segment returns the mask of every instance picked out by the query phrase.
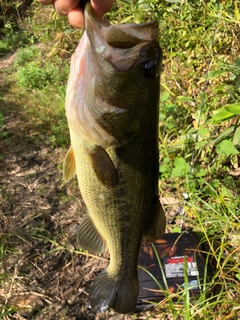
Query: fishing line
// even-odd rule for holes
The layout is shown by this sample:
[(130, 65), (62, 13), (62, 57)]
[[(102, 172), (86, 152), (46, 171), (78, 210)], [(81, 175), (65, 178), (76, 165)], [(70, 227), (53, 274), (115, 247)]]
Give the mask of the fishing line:
[[(189, 177), (193, 176), (194, 162), (196, 155), (197, 149), (196, 151), (196, 146), (199, 139), (199, 129), (201, 120), (201, 116), (206, 102), (206, 92), (208, 84), (209, 78), (209, 73), (212, 65), (213, 59), (213, 47), (215, 43), (214, 39), (217, 31), (216, 25), (219, 20), (219, 5), (217, 4), (217, 8), (216, 9), (217, 13), (216, 15), (216, 19), (213, 25), (214, 30), (212, 35), (209, 50), (210, 48), (210, 54), (209, 61), (207, 65), (207, 71), (206, 69), (205, 79), (202, 92), (199, 113), (198, 111), (197, 124), (197, 129), (194, 142), (194, 147), (192, 151), (192, 155), (190, 164), (190, 168), (188, 174)], [(174, 215), (173, 218), (168, 221), (170, 225), (174, 224), (176, 220), (176, 217), (181, 215), (180, 228), (181, 233), (183, 228), (184, 223), (184, 219), (186, 214), (184, 208), (187, 203), (189, 200), (189, 195), (187, 191), (182, 194), (183, 198), (183, 202), (182, 206), (180, 206)]]

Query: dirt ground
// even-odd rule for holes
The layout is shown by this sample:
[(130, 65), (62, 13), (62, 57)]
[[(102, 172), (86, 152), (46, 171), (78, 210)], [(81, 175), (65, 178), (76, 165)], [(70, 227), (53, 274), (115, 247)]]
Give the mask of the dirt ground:
[[(25, 114), (20, 101), (16, 100), (9, 90), (9, 86), (4, 75), (13, 57), (0, 61), (0, 110), (4, 117), (4, 126), (0, 132), (0, 233), (1, 247), (5, 248), (0, 254), (0, 271), (1, 275), (0, 286), (0, 304), (2, 304), (0, 318), (9, 319), (19, 319), (54, 320), (67, 319), (71, 320), (96, 319), (152, 319), (160, 317), (148, 312), (125, 316), (115, 314), (111, 311), (103, 314), (96, 314), (87, 308), (87, 299), (92, 282), (101, 269), (106, 268), (108, 257), (107, 253), (97, 258), (87, 256), (77, 251), (76, 240), (76, 230), (86, 210), (76, 183), (64, 184), (62, 178), (62, 173), (59, 167), (67, 150), (57, 149), (52, 149), (46, 144), (45, 139), (34, 130), (34, 125), (25, 120)], [(12, 314), (7, 314), (7, 306), (13, 307), (17, 311)]]

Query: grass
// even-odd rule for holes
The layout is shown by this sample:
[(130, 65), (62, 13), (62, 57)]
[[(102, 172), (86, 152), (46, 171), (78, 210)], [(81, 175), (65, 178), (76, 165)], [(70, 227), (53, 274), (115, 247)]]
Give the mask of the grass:
[[(118, 0), (108, 16), (112, 21), (118, 23), (147, 21), (158, 19), (160, 23), (159, 37), (164, 56), (161, 85), (159, 136), (160, 140), (160, 170), (159, 183), (160, 193), (167, 197), (173, 197), (184, 203), (182, 193), (186, 191), (191, 199), (184, 204), (186, 215), (185, 223), (202, 235), (201, 241), (205, 249), (206, 260), (211, 268), (211, 276), (205, 276), (203, 292), (194, 303), (188, 297), (188, 287), (180, 293), (179, 299), (183, 301), (182, 305), (172, 303), (170, 296), (156, 310), (168, 308), (175, 317), (179, 316), (185, 319), (238, 319), (240, 300), (240, 239), (239, 235), (240, 223), (240, 180), (239, 175), (240, 153), (240, 133), (239, 129), (240, 101), (240, 44), (238, 38), (240, 27), (240, 7), (238, 1), (231, 0), (221, 1), (206, 1), (197, 2), (184, 0), (122, 1)], [(52, 147), (66, 147), (69, 142), (67, 125), (64, 114), (64, 98), (69, 66), (69, 60), (81, 33), (70, 27), (66, 19), (53, 14), (52, 9), (33, 4), (31, 12), (20, 25), (22, 30), (15, 31), (13, 25), (5, 23), (4, 36), (0, 40), (0, 56), (4, 56), (8, 51), (19, 49), (17, 57), (10, 73), (10, 77), (16, 86), (14, 90), (16, 97), (24, 96), (25, 103), (23, 107), (35, 122), (40, 133), (46, 136), (47, 143)], [(8, 254), (1, 247), (1, 256)], [(1, 116), (1, 127), (5, 123)], [(170, 232), (175, 227), (169, 227)]]

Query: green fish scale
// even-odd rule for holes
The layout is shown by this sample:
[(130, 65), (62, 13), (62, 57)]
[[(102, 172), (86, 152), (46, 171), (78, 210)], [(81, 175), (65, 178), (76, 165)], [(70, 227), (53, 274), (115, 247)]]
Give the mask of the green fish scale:
[(119, 185), (111, 188), (103, 185), (97, 178), (89, 161), (85, 148), (89, 144), (85, 141), (80, 139), (71, 130), (71, 140), (76, 162), (76, 167), (80, 190), (88, 209), (89, 214), (94, 224), (102, 236), (106, 240), (110, 254), (110, 264), (108, 268), (109, 273), (120, 276), (123, 272), (125, 277), (129, 277), (136, 272), (137, 261), (142, 238), (144, 232), (151, 222), (152, 205), (154, 196), (152, 192), (156, 183), (153, 176), (152, 161), (148, 161), (150, 155), (154, 157), (154, 146), (149, 144), (148, 139), (150, 135), (142, 134), (135, 138), (133, 142), (119, 148), (108, 148), (107, 150), (118, 172), (119, 178)]

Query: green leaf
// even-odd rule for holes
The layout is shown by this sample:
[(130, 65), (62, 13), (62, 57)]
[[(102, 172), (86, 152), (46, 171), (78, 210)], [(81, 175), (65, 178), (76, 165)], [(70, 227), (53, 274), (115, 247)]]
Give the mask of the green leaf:
[(167, 165), (161, 164), (159, 168), (159, 171), (162, 173), (171, 171), (170, 170), (170, 169), (169, 165)]
[(131, 15), (130, 15), (126, 17), (119, 22), (122, 24), (127, 23), (131, 21), (132, 17)]
[(208, 74), (208, 80), (210, 79), (214, 79), (219, 76), (227, 72), (227, 70), (212, 70), (214, 71), (210, 71)]
[(221, 189), (222, 193), (221, 191), (222, 195), (222, 196), (226, 197), (230, 197), (231, 195), (230, 191), (224, 186), (222, 186), (222, 191)]
[(205, 103), (207, 101), (208, 97), (209, 96), (205, 93), (201, 92), (199, 94), (200, 100), (204, 102)]
[(189, 172), (190, 168), (189, 164), (187, 164), (184, 158), (180, 157), (181, 158), (177, 158), (174, 162), (174, 167), (171, 174), (172, 177), (179, 177), (184, 176)]
[(234, 114), (228, 111), (223, 107), (224, 108), (222, 108), (217, 112), (219, 113), (214, 114), (210, 120), (210, 123), (214, 123), (216, 124), (222, 122), (222, 121), (226, 121), (232, 118), (233, 116), (234, 118)]
[(240, 148), (240, 127), (238, 127), (235, 132), (233, 136), (233, 143), (234, 147), (239, 148)]
[(202, 148), (208, 144), (209, 142), (209, 141), (205, 139), (201, 141), (198, 141), (195, 146), (196, 149), (198, 149)]
[(238, 22), (240, 19), (240, 15), (237, 3), (239, 1), (236, 1), (234, 2), (235, 6), (234, 10), (235, 18)]
[(195, 99), (190, 97), (184, 96), (178, 96), (178, 100), (180, 101), (184, 101), (182, 102), (187, 101), (194, 101)]
[(234, 88), (235, 91), (239, 89), (240, 87), (240, 76), (238, 76), (238, 78), (237, 76), (235, 80), (236, 82)]
[(207, 175), (207, 171), (206, 171), (202, 168), (197, 172), (196, 176), (201, 177), (203, 177)]
[(233, 155), (239, 154), (239, 152), (234, 146), (232, 141), (230, 140), (224, 140), (220, 142), (216, 149), (216, 152), (219, 154), (223, 153), (224, 154), (228, 156)]
[(217, 179), (213, 179), (212, 181), (211, 179), (210, 185), (215, 189), (217, 189), (220, 185), (221, 184), (219, 180)]
[(217, 138), (213, 140), (214, 144), (216, 144), (223, 140), (223, 139), (228, 137), (229, 136), (233, 133), (235, 129), (234, 126), (232, 126), (226, 129), (221, 133), (217, 136)]
[(202, 126), (200, 126), (198, 130), (198, 135), (201, 136), (209, 137), (210, 133), (208, 129)]
[(172, 230), (172, 233), (181, 233), (181, 228), (179, 226), (175, 226)]
[(240, 103), (235, 103), (237, 104), (230, 104), (223, 107), (229, 112), (236, 115), (240, 114)]
[(234, 59), (234, 62), (237, 67), (240, 67), (240, 58), (238, 57)]
[(160, 101), (163, 102), (164, 102), (169, 100), (169, 94), (170, 96), (169, 92), (166, 91), (160, 95)]

